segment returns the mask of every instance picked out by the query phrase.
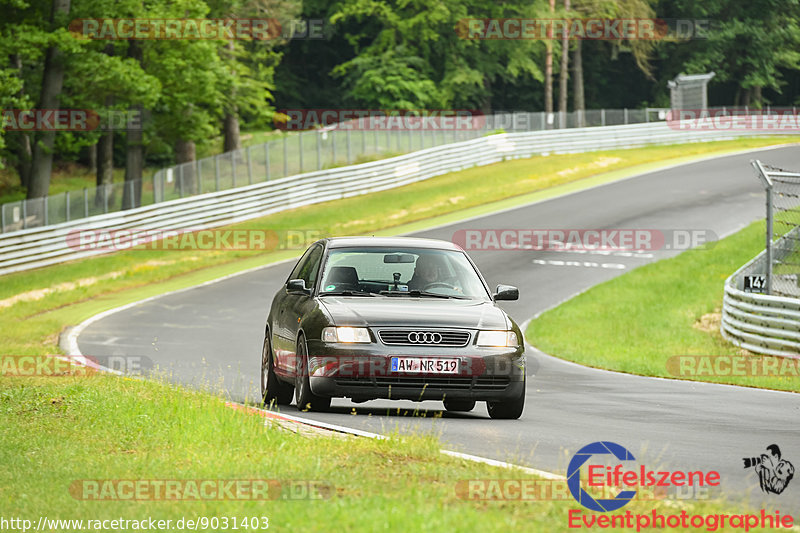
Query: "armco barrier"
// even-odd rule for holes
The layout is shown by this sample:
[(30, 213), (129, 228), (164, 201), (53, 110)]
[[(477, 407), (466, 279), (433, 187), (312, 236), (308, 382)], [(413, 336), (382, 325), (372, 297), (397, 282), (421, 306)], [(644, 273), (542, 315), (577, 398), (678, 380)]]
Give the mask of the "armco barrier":
[(766, 269), (766, 253), (762, 252), (732, 275), (725, 281), (721, 325), (720, 329), (723, 336), (736, 345), (755, 353), (778, 356), (800, 358), (800, 299), (782, 296), (768, 295), (744, 291), (744, 278), (749, 275), (763, 274)]
[(467, 168), (495, 163), (506, 159), (525, 158), (540, 154), (573, 153), (661, 144), (723, 140), (759, 133), (751, 131), (681, 131), (669, 128), (665, 122), (621, 126), (595, 127), (493, 135), (457, 143), (435, 147), (392, 158), (362, 164), (307, 173), (232, 189), (189, 197), (123, 211), (96, 216), (50, 226), (0, 234), (0, 275), (58, 263), (105, 252), (99, 251), (81, 251), (70, 248), (66, 238), (70, 231), (77, 229), (171, 228), (207, 228), (243, 221), (287, 209), (396, 187)]

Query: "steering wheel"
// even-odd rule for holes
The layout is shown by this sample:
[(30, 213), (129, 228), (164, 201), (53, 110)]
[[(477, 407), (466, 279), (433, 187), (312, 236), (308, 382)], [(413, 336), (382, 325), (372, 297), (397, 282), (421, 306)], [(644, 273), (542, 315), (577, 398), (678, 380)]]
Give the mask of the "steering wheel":
[(451, 289), (455, 291), (460, 292), (458, 288), (455, 286), (451, 284), (443, 282), (434, 282), (425, 286), (423, 290), (427, 290), (431, 288), (441, 287)]

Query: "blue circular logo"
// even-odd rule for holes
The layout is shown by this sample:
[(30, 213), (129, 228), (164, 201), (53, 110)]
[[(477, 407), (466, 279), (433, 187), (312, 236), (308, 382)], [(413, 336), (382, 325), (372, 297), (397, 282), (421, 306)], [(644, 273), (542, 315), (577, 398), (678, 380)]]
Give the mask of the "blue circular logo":
[(635, 460), (634, 456), (624, 447), (610, 441), (598, 441), (583, 447), (575, 454), (568, 465), (567, 474), (568, 487), (572, 495), (578, 503), (591, 510), (601, 512), (607, 512), (619, 509), (627, 504), (636, 495), (636, 491), (621, 491), (612, 499), (595, 499), (581, 488), (580, 467), (594, 455), (609, 454), (621, 461), (628, 461)]

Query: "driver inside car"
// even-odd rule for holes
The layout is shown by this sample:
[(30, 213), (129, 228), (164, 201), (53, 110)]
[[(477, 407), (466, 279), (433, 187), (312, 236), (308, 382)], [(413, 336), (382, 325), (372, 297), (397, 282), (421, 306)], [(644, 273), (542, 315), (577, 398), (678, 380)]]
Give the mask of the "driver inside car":
[(443, 283), (450, 285), (443, 277), (444, 267), (438, 257), (434, 255), (420, 255), (416, 262), (414, 273), (408, 283), (408, 289), (411, 291), (415, 290), (424, 291), (432, 284)]

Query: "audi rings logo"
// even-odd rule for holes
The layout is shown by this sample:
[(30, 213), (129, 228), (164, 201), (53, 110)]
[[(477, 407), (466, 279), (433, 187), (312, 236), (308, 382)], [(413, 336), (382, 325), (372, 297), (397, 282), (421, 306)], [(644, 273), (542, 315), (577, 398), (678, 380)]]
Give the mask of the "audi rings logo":
[(601, 512), (607, 512), (616, 510), (627, 504), (636, 495), (636, 491), (621, 491), (613, 499), (595, 499), (581, 487), (580, 467), (594, 455), (612, 455), (620, 461), (635, 461), (633, 454), (619, 444), (607, 441), (598, 441), (583, 447), (574, 455), (567, 468), (567, 485), (572, 495), (578, 503), (591, 510)]
[(442, 342), (442, 335), (437, 332), (410, 332), (407, 337), (409, 342), (415, 344), (438, 344)]

